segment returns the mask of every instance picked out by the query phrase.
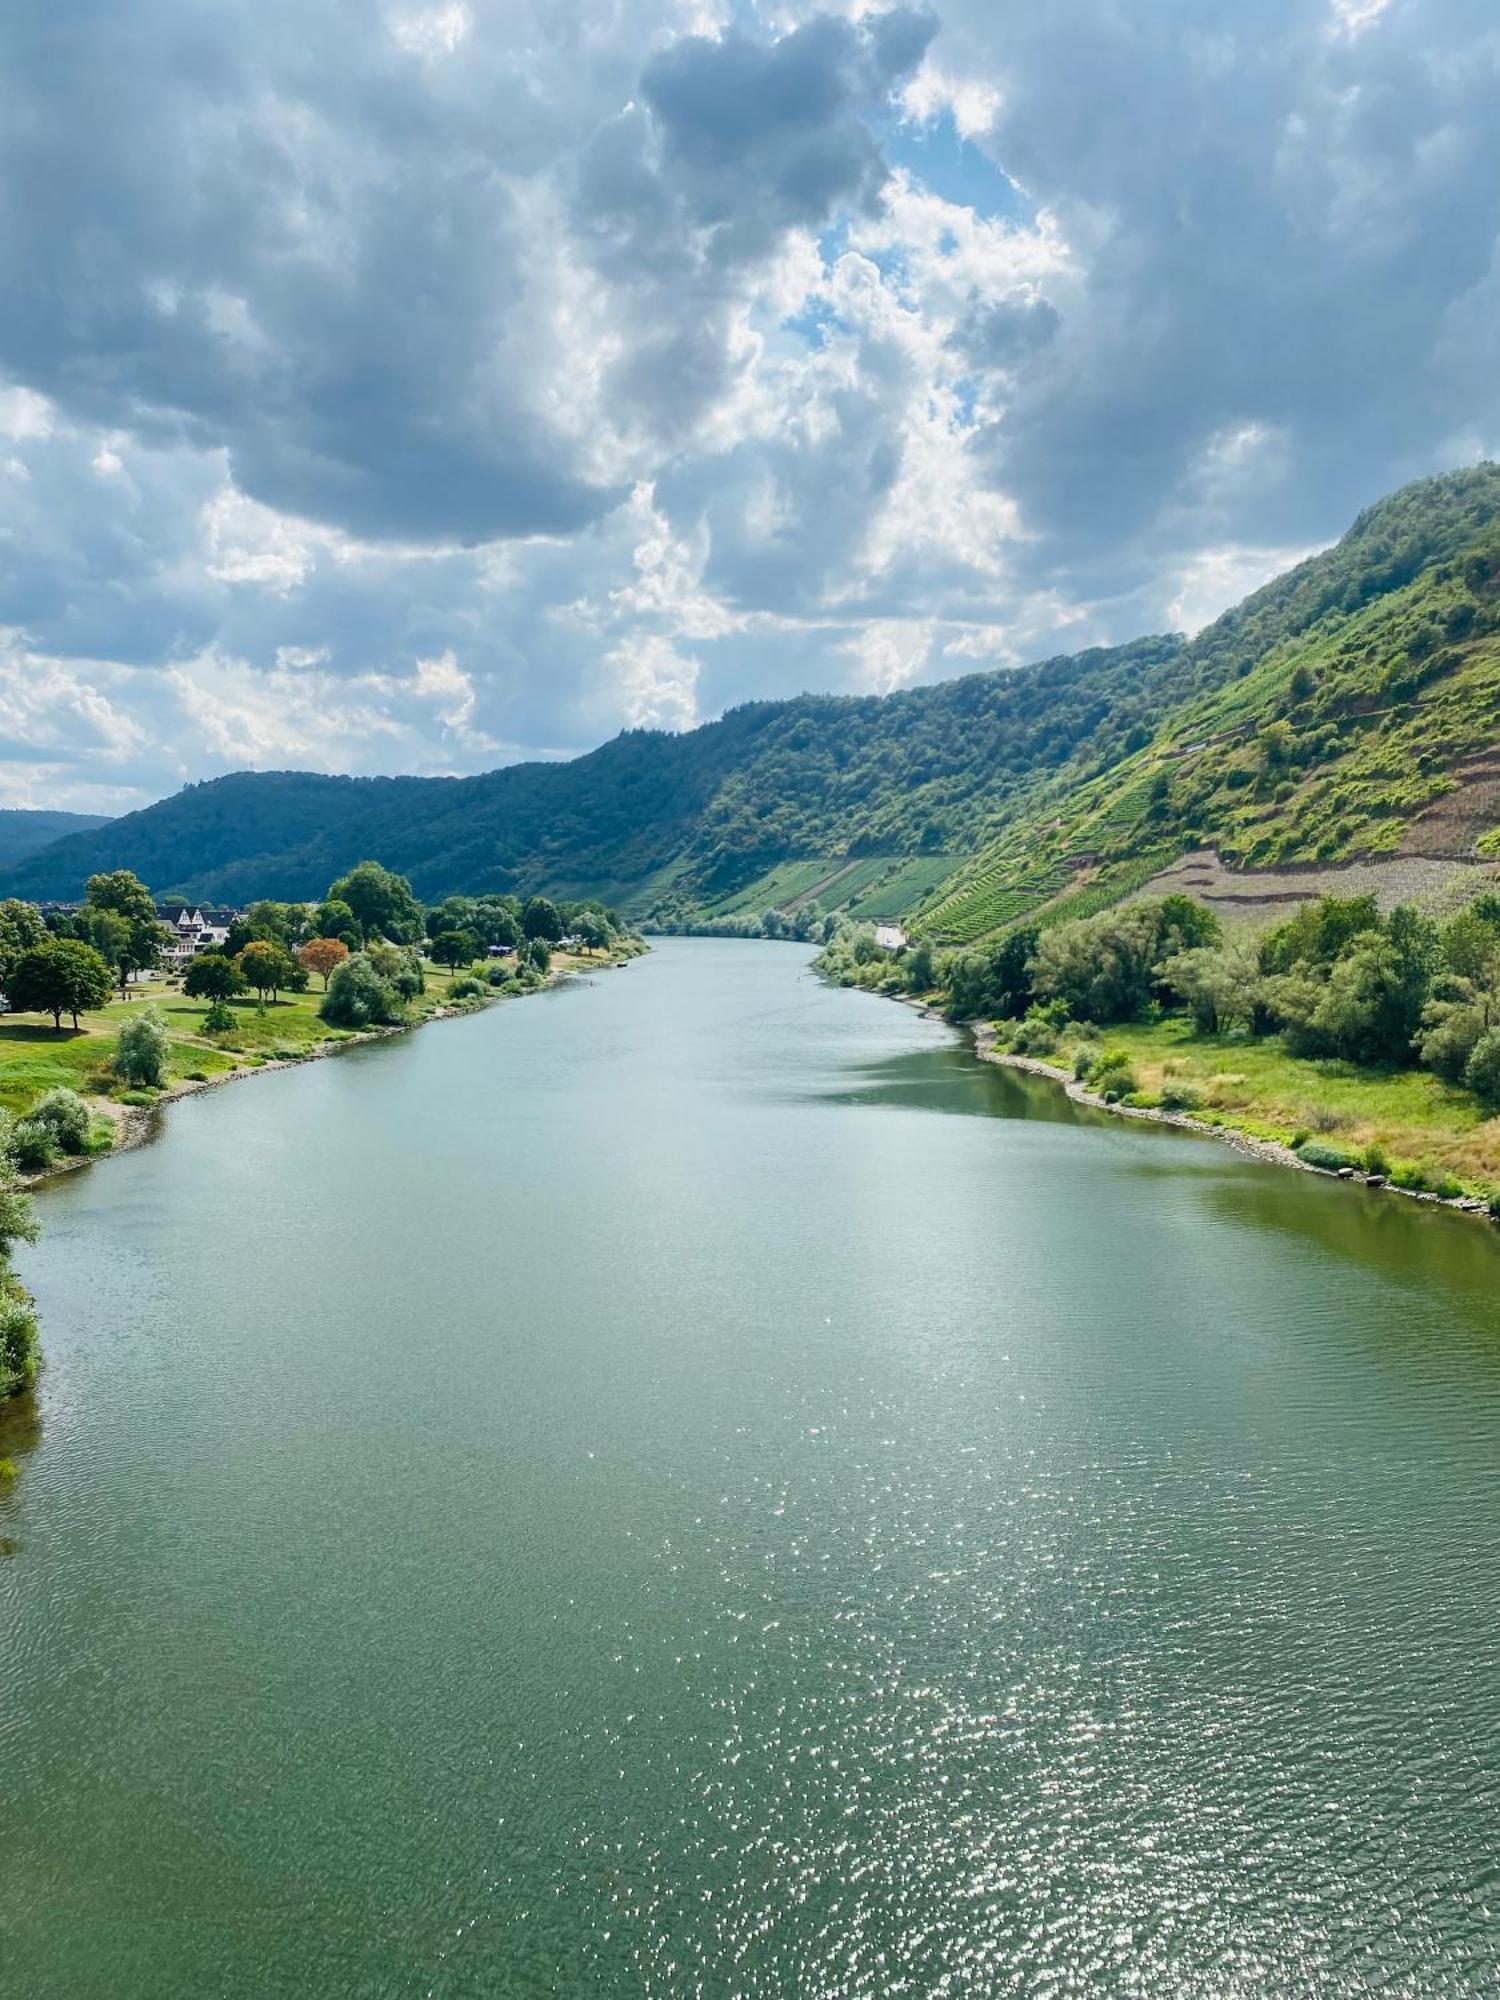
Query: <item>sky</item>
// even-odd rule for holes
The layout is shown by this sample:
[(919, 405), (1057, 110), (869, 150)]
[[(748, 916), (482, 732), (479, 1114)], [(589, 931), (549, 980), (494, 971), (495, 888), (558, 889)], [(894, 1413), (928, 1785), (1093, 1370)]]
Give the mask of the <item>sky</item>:
[(851, 0), (316, 0), (7, 0), (0, 33), (0, 803), (117, 812), (234, 768), (446, 773), (575, 754), (631, 726), (686, 729), (746, 700), (812, 690), (873, 693), (1168, 629), (1190, 630), (1344, 528), (1362, 506), (1405, 481), (1500, 449), (1500, 14), (1489, 0), (950, 0), (927, 9)]

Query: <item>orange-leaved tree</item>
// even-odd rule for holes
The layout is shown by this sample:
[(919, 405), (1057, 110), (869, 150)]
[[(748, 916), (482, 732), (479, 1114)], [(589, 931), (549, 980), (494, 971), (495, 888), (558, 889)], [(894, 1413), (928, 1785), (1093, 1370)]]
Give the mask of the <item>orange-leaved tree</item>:
[(306, 971), (320, 975), (325, 991), (330, 973), (349, 955), (347, 944), (337, 938), (321, 937), (310, 940), (301, 947), (297, 953), (298, 961)]

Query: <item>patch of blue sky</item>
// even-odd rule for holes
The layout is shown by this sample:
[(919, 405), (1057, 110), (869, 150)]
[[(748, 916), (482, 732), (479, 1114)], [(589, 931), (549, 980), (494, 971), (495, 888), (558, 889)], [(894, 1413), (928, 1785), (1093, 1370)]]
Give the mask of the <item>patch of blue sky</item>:
[(1030, 206), (1023, 195), (977, 144), (959, 134), (950, 111), (945, 109), (937, 117), (922, 123), (892, 119), (882, 136), (884, 153), (889, 165), (902, 168), (928, 191), (953, 204), (970, 209), (981, 219), (1030, 220)]

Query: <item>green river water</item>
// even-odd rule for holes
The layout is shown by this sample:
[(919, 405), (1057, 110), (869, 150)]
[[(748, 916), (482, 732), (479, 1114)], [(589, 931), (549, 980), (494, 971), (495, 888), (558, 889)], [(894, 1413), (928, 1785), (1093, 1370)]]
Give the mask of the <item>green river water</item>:
[(48, 1359), (35, 1427), (5, 1434), (22, 1473), (0, 1502), (0, 1993), (10, 1996), (1048, 1995), (1487, 1994), (1500, 1990), (1500, 1231), (1246, 1160), (1213, 1143), (1075, 1112), (1052, 1086), (979, 1065), (954, 1033), (884, 1001), (822, 987), (797, 947), (670, 941), (628, 970), (173, 1107), (156, 1142), (45, 1194), (43, 1242), (22, 1261), (43, 1310)]

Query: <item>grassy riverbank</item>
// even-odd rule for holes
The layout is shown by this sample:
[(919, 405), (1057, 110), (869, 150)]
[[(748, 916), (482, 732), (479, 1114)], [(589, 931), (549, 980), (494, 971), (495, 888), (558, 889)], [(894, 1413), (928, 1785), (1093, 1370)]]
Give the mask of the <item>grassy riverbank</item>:
[[(321, 990), (286, 995), (261, 1009), (253, 997), (230, 1002), (235, 1026), (218, 1036), (204, 1031), (207, 1002), (185, 998), (178, 983), (153, 979), (131, 987), (128, 997), (82, 1015), (78, 1031), (66, 1026), (59, 1032), (34, 1018), (0, 1016), (0, 1108), (23, 1118), (49, 1089), (65, 1087), (82, 1093), (95, 1115), (92, 1155), (112, 1151), (131, 1111), (231, 1077), (252, 1074), (270, 1065), (320, 1056), (370, 1035), (330, 1026), (319, 1018)], [(111, 1061), (122, 1023), (151, 1004), (167, 1018), (170, 1042), (165, 1083), (160, 1091), (131, 1090), (113, 1076)], [(409, 1025), (417, 1026), (437, 1016), (491, 1004), (488, 999), (450, 1002), (450, 987), (470, 971), (464, 966), (455, 974), (424, 960), (425, 991), (410, 1003)], [(574, 973), (607, 967), (626, 954), (558, 952), (553, 955), (549, 984)]]
[(1287, 1148), (1304, 1141), (1361, 1170), (1377, 1170), (1414, 1190), (1487, 1199), (1500, 1187), (1500, 1118), (1488, 1116), (1473, 1096), (1420, 1069), (1370, 1069), (1333, 1059), (1298, 1059), (1273, 1039), (1199, 1033), (1181, 1016), (1117, 1026), (1091, 1034), (1072, 1023), (1063, 1027), (1045, 1065), (1071, 1077), (1080, 1054), (1097, 1058), (1102, 1048), (1123, 1053), (1136, 1086), (1126, 1100), (1127, 1108), (1179, 1110), (1211, 1129)]

